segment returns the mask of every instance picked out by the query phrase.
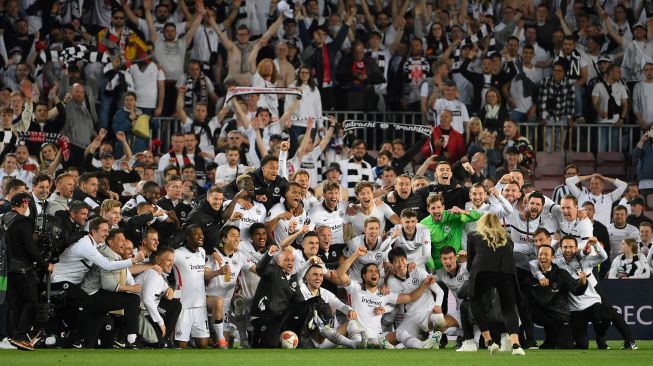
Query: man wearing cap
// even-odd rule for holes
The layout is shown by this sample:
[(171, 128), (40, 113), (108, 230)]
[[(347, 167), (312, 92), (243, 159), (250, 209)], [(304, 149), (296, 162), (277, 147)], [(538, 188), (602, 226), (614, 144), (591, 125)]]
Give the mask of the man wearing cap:
[(646, 207), (645, 200), (641, 196), (637, 196), (629, 202), (631, 210), (631, 214), (627, 217), (627, 223), (636, 227), (639, 228), (641, 224), (645, 222), (653, 225), (653, 221), (644, 214)]
[(8, 277), (7, 298), (10, 305), (13, 336), (10, 342), (15, 347), (26, 350), (33, 350), (27, 334), (34, 324), (36, 317), (36, 308), (38, 300), (38, 292), (37, 287), (38, 283), (37, 270), (51, 272), (54, 265), (45, 261), (33, 239), (32, 234), (34, 230), (33, 225), (28, 218), (30, 214), (30, 195), (26, 193), (20, 193), (12, 197), (11, 202), (12, 211), (2, 216), (2, 223), (7, 229), (6, 235), (8, 266)]
[(608, 34), (616, 43), (623, 46), (624, 54), (622, 64), (625, 74), (625, 79), (630, 85), (640, 81), (644, 78), (644, 65), (653, 58), (653, 28), (648, 26), (653, 20), (653, 18), (648, 18), (646, 23), (637, 23), (632, 28), (632, 39), (620, 35), (614, 28), (611, 21), (607, 21), (608, 15), (604, 12), (600, 15), (604, 19)]
[[(101, 166), (97, 171), (100, 171), (108, 173), (110, 180), (110, 187), (111, 191), (121, 195), (124, 188), (123, 183), (135, 183), (140, 181), (140, 175), (134, 170), (131, 167), (127, 162), (121, 162), (120, 167), (121, 170), (115, 170), (114, 168), (115, 158), (112, 153), (106, 152), (100, 156)], [(91, 159), (91, 155), (87, 155), (87, 161)]]

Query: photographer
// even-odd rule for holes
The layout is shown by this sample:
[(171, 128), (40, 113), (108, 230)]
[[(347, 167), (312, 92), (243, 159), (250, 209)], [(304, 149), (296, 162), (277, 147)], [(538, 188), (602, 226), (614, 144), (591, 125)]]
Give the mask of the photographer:
[(37, 270), (52, 272), (53, 265), (44, 260), (32, 238), (33, 226), (32, 222), (28, 220), (30, 200), (28, 193), (20, 193), (12, 197), (11, 202), (12, 211), (2, 216), (2, 223), (6, 228), (6, 239), (8, 251), (8, 281), (7, 296), (10, 305), (11, 323), (11, 329), (13, 329), (13, 337), (10, 342), (15, 347), (25, 350), (34, 350), (28, 339), (27, 333), (31, 328), (35, 321), (38, 298), (37, 284), (38, 286)]

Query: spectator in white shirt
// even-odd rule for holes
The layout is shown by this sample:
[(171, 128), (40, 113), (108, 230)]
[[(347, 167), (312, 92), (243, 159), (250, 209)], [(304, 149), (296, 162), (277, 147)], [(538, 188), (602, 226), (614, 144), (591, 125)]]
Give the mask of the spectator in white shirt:
[[(301, 89), (302, 93), (302, 97), (299, 106), (293, 115), (292, 125), (298, 136), (303, 134), (306, 130), (307, 120), (310, 117), (322, 117), (322, 103), (319, 89), (317, 87), (315, 79), (312, 77), (310, 68), (305, 66), (298, 69), (296, 81), (288, 87), (296, 87)], [(297, 98), (294, 95), (286, 95), (286, 104), (289, 105)]]
[(227, 161), (227, 164), (221, 165), (216, 168), (215, 177), (215, 185), (222, 187), (226, 185), (235, 179), (240, 175), (250, 172), (253, 168), (240, 164), (240, 151), (239, 147), (231, 145), (225, 149), (225, 153)]
[(644, 67), (644, 73), (645, 79), (636, 84), (633, 91), (633, 111), (637, 122), (641, 129), (647, 130), (653, 123), (653, 61), (648, 61)]
[[(596, 173), (588, 176), (574, 176), (566, 178), (565, 182), (569, 192), (577, 198), (579, 202), (591, 201), (595, 206), (596, 213), (593, 219), (607, 226), (610, 222), (610, 217), (613, 203), (618, 200), (625, 191), (627, 187), (627, 183), (620, 180), (605, 177), (600, 174)], [(590, 179), (589, 193), (583, 192), (578, 188), (577, 183), (586, 181)], [(607, 194), (603, 194), (604, 180), (616, 186), (615, 190)]]

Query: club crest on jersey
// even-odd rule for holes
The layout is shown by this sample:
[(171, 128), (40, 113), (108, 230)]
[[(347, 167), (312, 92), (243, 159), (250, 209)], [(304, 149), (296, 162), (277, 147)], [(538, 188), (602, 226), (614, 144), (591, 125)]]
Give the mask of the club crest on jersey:
[(274, 190), (274, 194), (278, 194), (280, 193), (280, 189), (279, 187), (275, 187)]
[(464, 276), (462, 275), (458, 275), (457, 278), (458, 281), (460, 282), (464, 281)]
[(447, 226), (444, 226), (443, 230), (448, 233), (448, 231), (449, 233), (451, 229), (449, 225), (445, 225)]
[(382, 253), (376, 253), (374, 257), (376, 261), (377, 260), (381, 260), (382, 258)]
[(296, 288), (297, 284), (296, 282), (292, 282), (291, 286), (294, 290)]
[(419, 283), (419, 279), (417, 278), (413, 278), (412, 280), (412, 284), (414, 285), (418, 285)]
[(237, 266), (238, 262), (237, 260), (232, 260), (232, 264), (233, 266)]
[(257, 215), (260, 215), (260, 210), (258, 207), (256, 210)]
[(334, 257), (336, 257), (337, 254), (336, 251), (332, 251), (331, 255)]
[(344, 212), (340, 211), (338, 212), (340, 213), (338, 213), (341, 218), (345, 217), (344, 216)]

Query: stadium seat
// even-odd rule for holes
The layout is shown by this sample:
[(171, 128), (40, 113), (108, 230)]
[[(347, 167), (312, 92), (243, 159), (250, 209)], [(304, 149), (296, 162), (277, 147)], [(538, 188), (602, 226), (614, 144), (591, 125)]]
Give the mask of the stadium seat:
[(541, 191), (544, 191), (548, 190), (553, 191), (558, 185), (562, 184), (563, 180), (562, 179), (558, 180), (550, 179), (546, 178), (548, 179), (540, 179), (535, 181), (535, 188)]
[(649, 194), (647, 197), (647, 206), (649, 209), (653, 209), (653, 194)]
[(594, 154), (590, 152), (567, 152), (567, 163), (569, 164), (573, 163), (578, 167), (580, 175), (589, 175), (595, 173), (595, 161)]
[(652, 220), (653, 220), (653, 211), (646, 211), (645, 210), (644, 215)]
[(596, 161), (598, 166), (607, 164), (612, 165), (621, 164), (621, 165), (625, 164), (625, 157), (623, 153), (617, 152), (601, 152), (597, 154)]
[(624, 164), (620, 165), (600, 165), (596, 167), (596, 172), (601, 174), (607, 177), (625, 179), (626, 175), (626, 170)]
[(537, 164), (534, 172), (536, 178), (544, 177), (559, 176), (562, 172), (564, 168), (565, 164), (564, 156), (563, 152), (553, 152), (549, 153), (538, 153), (536, 156), (536, 160)]

